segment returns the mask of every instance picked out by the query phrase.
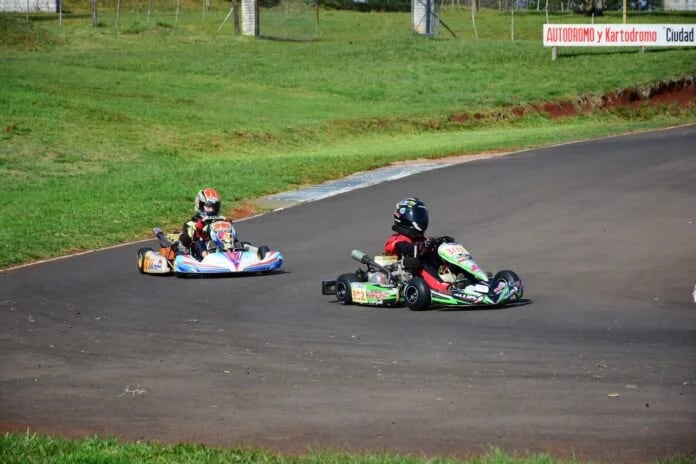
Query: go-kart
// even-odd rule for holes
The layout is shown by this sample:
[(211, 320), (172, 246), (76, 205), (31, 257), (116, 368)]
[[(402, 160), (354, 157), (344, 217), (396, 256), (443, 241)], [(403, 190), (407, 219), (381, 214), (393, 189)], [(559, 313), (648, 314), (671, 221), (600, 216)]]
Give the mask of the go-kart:
[(342, 274), (335, 280), (322, 280), (322, 295), (335, 295), (340, 304), (356, 304), (378, 306), (396, 306), (404, 304), (412, 310), (417, 311), (435, 307), (488, 306), (501, 306), (519, 301), (523, 295), (523, 285), (517, 274), (510, 270), (501, 270), (493, 276), (480, 268), (473, 259), (470, 253), (460, 244), (456, 243), (448, 236), (433, 240), (429, 246), (437, 256), (439, 277), (443, 281), (449, 283), (449, 290), (441, 291), (430, 288), (422, 277), (417, 276), (404, 266), (404, 258), (399, 259), (395, 256), (377, 256), (373, 258), (359, 250), (353, 250), (351, 254), (352, 258), (367, 266), (367, 270), (359, 269), (353, 273)]
[(175, 233), (165, 234), (159, 227), (152, 230), (160, 245), (158, 252), (150, 248), (139, 248), (137, 255), (137, 263), (139, 271), (144, 274), (169, 274), (173, 273), (180, 277), (191, 275), (214, 274), (218, 275), (225, 274), (269, 273), (280, 268), (283, 262), (283, 257), (279, 251), (270, 250), (267, 246), (256, 247), (247, 242), (240, 242), (237, 238), (236, 230), (231, 223), (223, 220), (213, 220), (206, 224), (207, 231), (210, 238), (207, 242), (207, 254), (201, 259), (197, 259), (190, 249), (183, 247), (179, 241), (179, 235)]

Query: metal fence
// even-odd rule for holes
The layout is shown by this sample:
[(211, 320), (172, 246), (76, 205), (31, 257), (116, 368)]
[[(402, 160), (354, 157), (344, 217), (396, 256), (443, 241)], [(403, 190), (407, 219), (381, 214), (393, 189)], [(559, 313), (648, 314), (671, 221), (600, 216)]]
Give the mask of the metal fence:
[(318, 0), (262, 0), (258, 2), (259, 14), (259, 36), (263, 38), (282, 40), (313, 40), (319, 38), (319, 5)]

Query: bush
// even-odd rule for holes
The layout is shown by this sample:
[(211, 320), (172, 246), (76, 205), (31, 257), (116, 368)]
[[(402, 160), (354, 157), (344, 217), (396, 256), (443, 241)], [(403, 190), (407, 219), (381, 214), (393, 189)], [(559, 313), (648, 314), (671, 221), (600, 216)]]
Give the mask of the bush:
[(345, 0), (327, 0), (323, 3), (326, 8), (341, 10), (348, 10), (366, 12), (372, 11), (391, 12), (411, 12), (411, 0), (367, 0), (363, 1)]

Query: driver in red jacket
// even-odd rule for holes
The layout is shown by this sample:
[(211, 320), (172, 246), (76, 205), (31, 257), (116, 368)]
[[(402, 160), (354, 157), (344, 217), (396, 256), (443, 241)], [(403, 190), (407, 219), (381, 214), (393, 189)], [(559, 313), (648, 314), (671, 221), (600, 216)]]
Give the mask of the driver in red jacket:
[(180, 236), (180, 241), (186, 248), (191, 250), (191, 255), (200, 260), (207, 255), (206, 244), (209, 238), (206, 228), (207, 224), (214, 220), (232, 221), (220, 215), (221, 202), (219, 193), (214, 188), (204, 188), (198, 192), (194, 204), (194, 209), (195, 213), (191, 219), (184, 224), (183, 231)]
[(385, 245), (385, 253), (403, 258), (404, 266), (414, 274), (423, 278), (431, 289), (442, 292), (449, 290), (450, 284), (442, 281), (437, 271), (437, 257), (429, 245), (429, 241), (424, 235), (428, 225), (429, 217), (428, 210), (424, 202), (413, 196), (402, 200), (397, 204), (393, 214), (394, 222), (392, 229), (395, 233), (389, 237)]

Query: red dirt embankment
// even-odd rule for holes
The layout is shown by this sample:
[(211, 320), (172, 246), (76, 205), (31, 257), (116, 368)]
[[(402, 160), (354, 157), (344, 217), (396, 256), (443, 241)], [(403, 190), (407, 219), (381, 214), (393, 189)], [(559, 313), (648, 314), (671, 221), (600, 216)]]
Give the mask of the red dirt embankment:
[(642, 106), (653, 107), (666, 107), (673, 106), (685, 109), (696, 102), (696, 75), (675, 80), (665, 81), (643, 86), (628, 88), (605, 94), (600, 97), (584, 97), (574, 101), (550, 102), (531, 106), (531, 111), (526, 107), (519, 107), (512, 111), (520, 116), (532, 112), (544, 113), (553, 119), (567, 117), (582, 114), (587, 114), (598, 111), (607, 111), (624, 108), (636, 110)]
[(611, 92), (598, 96), (593, 95), (580, 97), (574, 100), (556, 101), (514, 106), (505, 111), (498, 111), (490, 113), (454, 113), (449, 116), (448, 122), (456, 124), (465, 124), (471, 121), (476, 121), (484, 124), (488, 121), (500, 121), (520, 118), (528, 115), (539, 114), (554, 119), (571, 117), (577, 115), (601, 112), (609, 112), (623, 109), (636, 111), (645, 108), (672, 107), (680, 111), (696, 104), (696, 75), (660, 82), (642, 86), (627, 88)]

